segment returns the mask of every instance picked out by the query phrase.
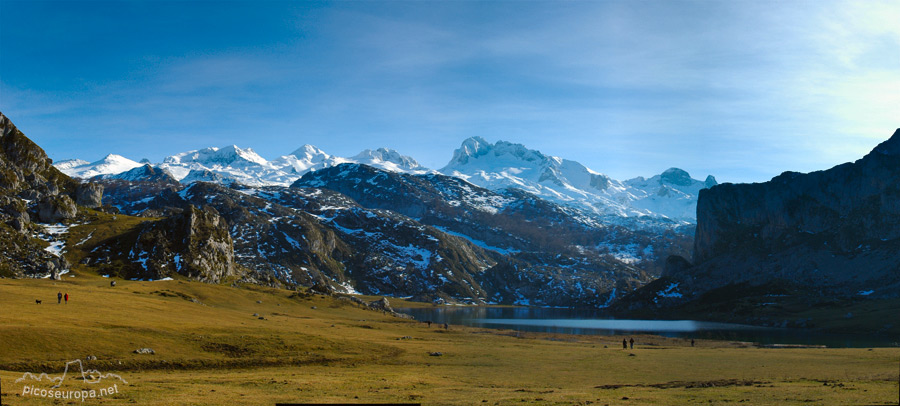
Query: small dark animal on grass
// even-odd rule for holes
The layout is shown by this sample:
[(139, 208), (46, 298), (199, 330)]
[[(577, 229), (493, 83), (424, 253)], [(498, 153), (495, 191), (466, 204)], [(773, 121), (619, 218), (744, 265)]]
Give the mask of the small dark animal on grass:
[(35, 300), (35, 303), (38, 304), (42, 304), (42, 300)]

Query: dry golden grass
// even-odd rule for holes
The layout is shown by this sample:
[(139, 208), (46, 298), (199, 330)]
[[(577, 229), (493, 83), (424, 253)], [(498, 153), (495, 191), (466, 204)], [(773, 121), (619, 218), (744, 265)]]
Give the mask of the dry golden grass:
[[(24, 383), (13, 382), (25, 372), (59, 374), (66, 361), (97, 356), (89, 365), (103, 372), (116, 372), (129, 382), (119, 385), (119, 394), (83, 403), (161, 405), (200, 404), (246, 404), (271, 405), (277, 402), (413, 402), (427, 404), (753, 404), (897, 404), (900, 349), (759, 349), (735, 343), (703, 341), (694, 349), (682, 340), (651, 336), (637, 336), (637, 349), (621, 350), (619, 337), (525, 334), (518, 337), (508, 331), (453, 327), (446, 331), (360, 308), (332, 297), (296, 295), (289, 291), (257, 287), (235, 288), (182, 281), (135, 282), (122, 281), (110, 288), (109, 280), (83, 272), (62, 281), (0, 279), (0, 371), (3, 404), (41, 405), (55, 402), (39, 397), (21, 396)], [(54, 299), (58, 291), (70, 293), (70, 304), (57, 305)], [(144, 346), (156, 350), (156, 355), (139, 355), (131, 352)], [(67, 387), (94, 387), (80, 381), (67, 381)], [(443, 352), (443, 356), (429, 356), (429, 352)]]

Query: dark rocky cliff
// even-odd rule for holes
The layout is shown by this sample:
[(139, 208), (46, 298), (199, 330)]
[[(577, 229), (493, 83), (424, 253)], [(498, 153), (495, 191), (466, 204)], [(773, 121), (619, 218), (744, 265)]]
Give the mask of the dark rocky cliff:
[(900, 152), (900, 129), (890, 139), (882, 143), (862, 159), (826, 170), (805, 174), (786, 172), (765, 183), (749, 184), (725, 184), (701, 191), (698, 206), (698, 223), (695, 241), (694, 262), (701, 263), (720, 255), (732, 253), (736, 250), (763, 253), (771, 253), (815, 239), (832, 244), (830, 249), (845, 252), (853, 251), (862, 243), (876, 242), (900, 238)]
[(688, 307), (701, 312), (718, 306), (720, 311), (734, 315), (743, 311), (733, 305), (743, 300), (751, 316), (740, 321), (758, 322), (763, 319), (774, 317), (788, 308), (801, 312), (819, 306), (837, 310), (861, 301), (892, 300), (900, 295), (900, 146), (900, 128), (891, 137), (861, 159), (826, 170), (806, 174), (786, 172), (767, 182), (752, 184), (722, 184), (700, 192), (693, 264), (674, 257), (662, 278), (621, 301), (617, 308), (630, 310), (653, 308), (662, 311)]

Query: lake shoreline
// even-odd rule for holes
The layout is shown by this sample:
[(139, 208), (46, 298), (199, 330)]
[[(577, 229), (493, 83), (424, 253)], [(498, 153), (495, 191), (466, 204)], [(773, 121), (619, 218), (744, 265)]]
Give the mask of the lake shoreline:
[(817, 348), (824, 345), (829, 348), (864, 348), (877, 347), (886, 348), (900, 346), (898, 338), (887, 335), (857, 334), (805, 329), (769, 327), (701, 320), (629, 319), (610, 317), (604, 312), (595, 312), (582, 309), (535, 307), (462, 306), (434, 306), (430, 307), (396, 307), (395, 311), (409, 315), (420, 321), (429, 320), (437, 324), (465, 325), (470, 327), (533, 332), (544, 332), (575, 335), (625, 336), (647, 334), (672, 338), (746, 342), (751, 342), (760, 347), (775, 348), (794, 346)]

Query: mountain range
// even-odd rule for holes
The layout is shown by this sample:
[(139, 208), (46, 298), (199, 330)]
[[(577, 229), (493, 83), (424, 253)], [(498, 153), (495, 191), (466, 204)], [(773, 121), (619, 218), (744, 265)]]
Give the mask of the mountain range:
[[(624, 181), (612, 179), (577, 162), (547, 155), (519, 144), (500, 141), (492, 144), (479, 137), (465, 139), (447, 166), (437, 171), (423, 167), (415, 159), (390, 149), (365, 150), (350, 158), (333, 156), (312, 145), (305, 145), (290, 154), (268, 161), (249, 148), (243, 149), (233, 145), (220, 148), (214, 147), (175, 154), (152, 166), (184, 184), (203, 181), (228, 185), (235, 182), (249, 186), (288, 186), (305, 174), (346, 163), (358, 163), (396, 173), (418, 174), (439, 173), (463, 179), (475, 185), (494, 190), (516, 188), (549, 201), (581, 210), (605, 222), (635, 228), (674, 228), (688, 226), (687, 233), (695, 220), (696, 203), (699, 190), (718, 184), (712, 175), (702, 181), (691, 178), (687, 172), (674, 168), (649, 178), (638, 177)], [(136, 174), (126, 172), (149, 163), (139, 163), (111, 153), (96, 163), (73, 159), (58, 162), (55, 166), (68, 175), (84, 179), (96, 177), (126, 179)]]
[[(174, 155), (160, 163), (136, 162), (112, 155), (94, 163), (72, 160), (53, 164), (46, 154), (0, 113), (3, 144), (0, 153), (0, 277), (58, 277), (71, 267), (129, 279), (187, 278), (213, 283), (248, 283), (287, 287), (306, 286), (323, 293), (336, 292), (407, 296), (421, 301), (609, 308), (615, 315), (726, 320), (759, 325), (897, 332), (899, 327), (884, 317), (898, 308), (900, 219), (900, 130), (858, 161), (807, 174), (786, 172), (764, 183), (715, 185), (712, 176), (701, 182), (674, 168), (652, 177), (617, 181), (572, 161), (546, 155), (517, 144), (468, 138), (441, 171), (430, 170), (390, 149), (368, 150), (351, 158), (333, 157), (309, 145), (271, 162), (238, 147), (211, 148)], [(69, 244), (60, 235), (77, 228), (78, 239)], [(686, 212), (694, 203), (697, 208), (696, 229)], [(80, 181), (69, 177), (63, 171), (84, 176)]]
[[(545, 155), (520, 145), (473, 138), (464, 141), (448, 167), (438, 171), (423, 167), (412, 158), (389, 149), (365, 150), (350, 158), (332, 156), (309, 144), (270, 162), (251, 150), (234, 146), (196, 150), (169, 156), (159, 164), (139, 163), (113, 154), (92, 164), (73, 160), (57, 163), (59, 170), (103, 186), (103, 201), (122, 214), (151, 217), (179, 216), (190, 206), (209, 208), (231, 225), (235, 264), (249, 270), (253, 279), (321, 287), (328, 290), (411, 296), (426, 300), (602, 307), (659, 275), (669, 254), (689, 254), (693, 220), (684, 207), (694, 207), (697, 190), (716, 181), (695, 181), (685, 172), (674, 168), (648, 179), (638, 178), (621, 183), (572, 161)], [(85, 260), (102, 268), (111, 258), (132, 261), (127, 254), (144, 248), (103, 246)], [(143, 263), (127, 273), (140, 278), (156, 278), (181, 265), (157, 259), (152, 271)], [(158, 253), (155, 258), (175, 258)]]

